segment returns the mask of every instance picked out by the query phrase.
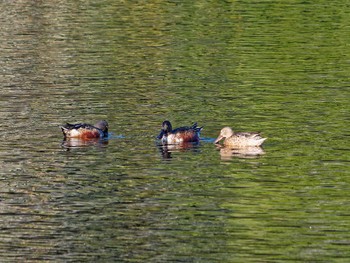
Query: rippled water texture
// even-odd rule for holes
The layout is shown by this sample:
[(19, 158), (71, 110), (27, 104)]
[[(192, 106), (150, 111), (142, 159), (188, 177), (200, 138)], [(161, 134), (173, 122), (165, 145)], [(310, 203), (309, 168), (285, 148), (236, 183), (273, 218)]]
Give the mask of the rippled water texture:
[[(2, 262), (44, 261), (73, 262), (285, 262), (346, 262), (350, 257), (349, 174), (349, 53), (349, 4), (345, 1), (166, 1), (106, 1), (3, 1), (0, 5), (0, 116), (2, 121), (0, 128), (0, 253)], [(169, 119), (175, 128), (195, 122), (204, 127), (200, 143), (186, 147), (157, 145), (155, 140), (164, 119)], [(64, 141), (59, 126), (68, 122), (95, 122), (101, 119), (109, 120), (110, 139), (86, 142)], [(213, 142), (224, 125), (239, 131), (261, 131), (263, 136), (268, 138), (262, 149), (232, 150), (215, 146)]]

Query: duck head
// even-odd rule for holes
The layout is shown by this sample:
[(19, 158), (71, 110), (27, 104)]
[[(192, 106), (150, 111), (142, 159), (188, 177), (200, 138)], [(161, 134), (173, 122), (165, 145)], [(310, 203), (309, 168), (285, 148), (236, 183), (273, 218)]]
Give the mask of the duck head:
[(162, 127), (162, 128), (159, 135), (158, 134), (157, 139), (162, 139), (163, 136), (165, 135), (165, 136), (170, 132), (172, 131), (172, 126), (170, 122), (171, 121), (166, 120), (164, 122), (163, 120)]
[(229, 127), (224, 127), (220, 132), (220, 134), (217, 139), (216, 139), (214, 143), (216, 144), (220, 142), (219, 141), (223, 140), (222, 139), (231, 137), (233, 134), (233, 132), (231, 128)]
[(100, 121), (95, 124), (95, 127), (101, 130), (101, 132), (102, 130), (104, 134), (108, 134), (108, 125), (107, 121), (103, 120)]

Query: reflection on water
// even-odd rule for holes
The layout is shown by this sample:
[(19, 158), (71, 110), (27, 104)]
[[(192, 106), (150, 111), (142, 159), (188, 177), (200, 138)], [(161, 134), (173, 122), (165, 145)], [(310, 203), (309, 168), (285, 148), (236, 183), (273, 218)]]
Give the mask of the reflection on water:
[(193, 152), (197, 152), (201, 149), (199, 147), (200, 143), (198, 142), (187, 142), (189, 143), (171, 144), (159, 144), (157, 145), (160, 153), (161, 153), (161, 155), (164, 159), (168, 159), (172, 158), (172, 154), (175, 153), (179, 153), (189, 151)]
[[(156, 262), (272, 262), (296, 261), (345, 262), (350, 258), (348, 205), (350, 180), (348, 135), (350, 78), (348, 44), (350, 40), (347, 1), (182, 1), (92, 1), (6, 1), (0, 4), (0, 117), (2, 121), (0, 128), (0, 255), (3, 262), (43, 261)], [(166, 118), (178, 123), (199, 123), (204, 126), (202, 134), (206, 138), (197, 145), (177, 146), (155, 146), (155, 136), (159, 131), (159, 125)], [(263, 148), (246, 152), (216, 148), (212, 141), (225, 125), (237, 130), (259, 130), (269, 138)], [(115, 133), (105, 141), (62, 141), (62, 133), (57, 127), (62, 123), (82, 120), (92, 123), (97, 119), (108, 120), (110, 132)]]
[(216, 146), (219, 150), (220, 154), (222, 160), (229, 160), (233, 157), (246, 158), (254, 158), (259, 156), (265, 154), (264, 150), (260, 147), (249, 147), (232, 149), (231, 147), (225, 147), (220, 145), (216, 145)]
[(62, 143), (62, 147), (69, 149), (70, 148), (75, 148), (86, 147), (91, 146), (104, 147), (108, 145), (108, 139), (95, 138), (82, 140), (83, 139), (75, 138), (66, 138)]

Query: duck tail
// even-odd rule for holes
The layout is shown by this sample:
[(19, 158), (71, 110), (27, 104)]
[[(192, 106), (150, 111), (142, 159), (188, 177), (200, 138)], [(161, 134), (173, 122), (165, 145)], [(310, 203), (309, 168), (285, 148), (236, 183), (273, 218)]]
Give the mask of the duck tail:
[(258, 146), (262, 145), (263, 143), (267, 138), (260, 138), (258, 141)]
[(197, 122), (196, 122), (190, 127), (193, 129), (197, 132), (199, 133), (199, 131), (200, 133), (203, 128), (203, 126), (199, 127), (198, 126)]

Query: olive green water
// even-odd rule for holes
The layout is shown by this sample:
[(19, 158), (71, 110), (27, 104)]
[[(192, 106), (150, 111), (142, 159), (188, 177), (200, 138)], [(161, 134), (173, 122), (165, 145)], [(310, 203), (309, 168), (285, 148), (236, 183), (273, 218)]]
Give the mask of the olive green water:
[[(349, 155), (350, 15), (347, 1), (212, 1), (182, 2), (140, 1), (136, 2), (102, 1), (6, 1), (0, 4), (0, 115), (1, 119), (0, 134), (0, 262), (47, 261), (70, 262), (348, 262), (350, 255), (349, 185), (350, 181)], [(230, 126), (239, 131), (261, 131), (268, 139), (264, 145), (264, 155), (250, 155), (217, 149), (212, 143), (223, 126)], [(63, 143), (59, 125), (69, 122), (94, 122), (100, 119), (108, 119), (111, 135), (109, 141), (74, 147)], [(164, 119), (170, 119), (174, 126), (189, 125), (195, 121), (204, 126), (201, 143), (187, 149), (162, 148), (157, 146), (155, 138)]]

